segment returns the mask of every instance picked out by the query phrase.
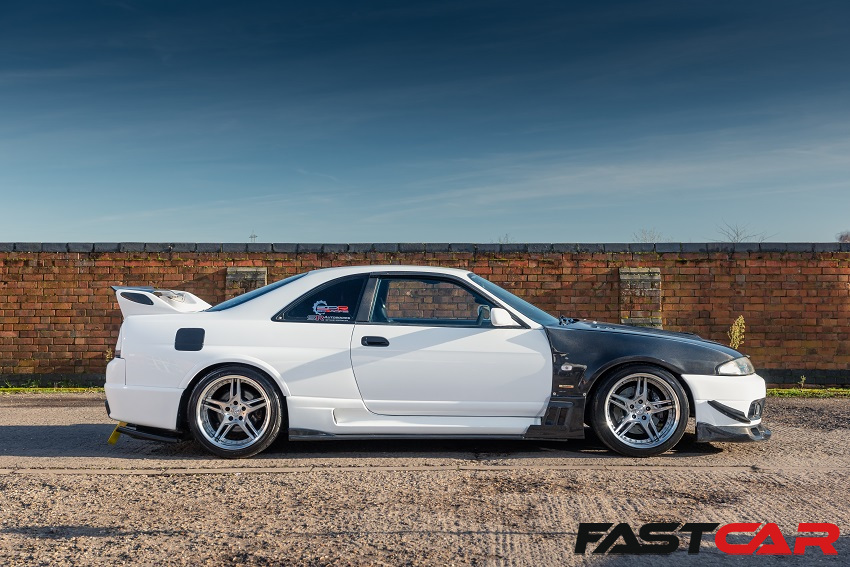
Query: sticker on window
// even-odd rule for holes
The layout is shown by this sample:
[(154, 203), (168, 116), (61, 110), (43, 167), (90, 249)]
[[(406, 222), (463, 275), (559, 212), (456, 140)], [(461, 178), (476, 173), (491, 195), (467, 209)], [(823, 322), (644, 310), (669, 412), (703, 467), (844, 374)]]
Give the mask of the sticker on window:
[(327, 301), (323, 300), (318, 300), (313, 305), (313, 310), (314, 314), (306, 316), (309, 321), (350, 321), (351, 317), (349, 313), (349, 307), (342, 305), (328, 305)]
[(326, 301), (320, 300), (315, 302), (313, 306), (313, 310), (315, 314), (340, 313), (349, 313), (349, 309), (348, 306), (336, 305), (328, 305)]

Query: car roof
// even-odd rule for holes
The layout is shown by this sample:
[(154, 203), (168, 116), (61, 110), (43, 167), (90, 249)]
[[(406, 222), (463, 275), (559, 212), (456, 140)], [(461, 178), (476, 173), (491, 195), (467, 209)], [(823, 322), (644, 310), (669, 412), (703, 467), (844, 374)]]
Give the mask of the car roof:
[(341, 276), (368, 273), (407, 272), (424, 273), (422, 272), (459, 276), (466, 276), (471, 271), (463, 269), (434, 266), (402, 265), (363, 265), (359, 266), (353, 266), (324, 268), (311, 271), (308, 274)]

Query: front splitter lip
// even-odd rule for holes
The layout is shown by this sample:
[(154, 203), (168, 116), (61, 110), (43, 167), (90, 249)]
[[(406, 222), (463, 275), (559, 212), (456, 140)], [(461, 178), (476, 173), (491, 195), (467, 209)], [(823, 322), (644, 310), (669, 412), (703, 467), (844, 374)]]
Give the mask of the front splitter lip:
[(697, 422), (696, 427), (697, 442), (755, 442), (766, 441), (771, 438), (772, 433), (761, 423), (755, 425), (741, 426), (720, 426)]

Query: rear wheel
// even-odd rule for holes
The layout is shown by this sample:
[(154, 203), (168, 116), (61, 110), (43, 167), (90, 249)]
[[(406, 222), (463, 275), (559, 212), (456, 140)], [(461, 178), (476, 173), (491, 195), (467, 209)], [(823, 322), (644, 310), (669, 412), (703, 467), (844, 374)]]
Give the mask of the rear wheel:
[(280, 431), (282, 423), (281, 399), (276, 388), (265, 375), (244, 367), (233, 366), (218, 369), (208, 374), (195, 386), (189, 401), (189, 427), (196, 440), (209, 451), (226, 458), (242, 458), (252, 456), (262, 451), (274, 442)]
[(604, 378), (593, 398), (591, 408), (591, 424), (598, 437), (611, 449), (626, 456), (645, 457), (663, 453), (675, 446), (683, 436), (687, 423), (689, 412), (688, 399), (682, 387), (673, 375), (662, 369), (647, 365), (626, 367)]

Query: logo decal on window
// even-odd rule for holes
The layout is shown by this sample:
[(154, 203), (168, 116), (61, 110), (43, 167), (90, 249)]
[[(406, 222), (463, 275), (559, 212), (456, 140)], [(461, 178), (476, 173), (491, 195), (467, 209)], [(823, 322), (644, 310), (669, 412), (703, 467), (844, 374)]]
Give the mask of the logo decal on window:
[(326, 301), (322, 300), (318, 300), (313, 305), (313, 312), (318, 315), (320, 314), (333, 313), (349, 313), (349, 309), (348, 306), (334, 305), (328, 305)]

